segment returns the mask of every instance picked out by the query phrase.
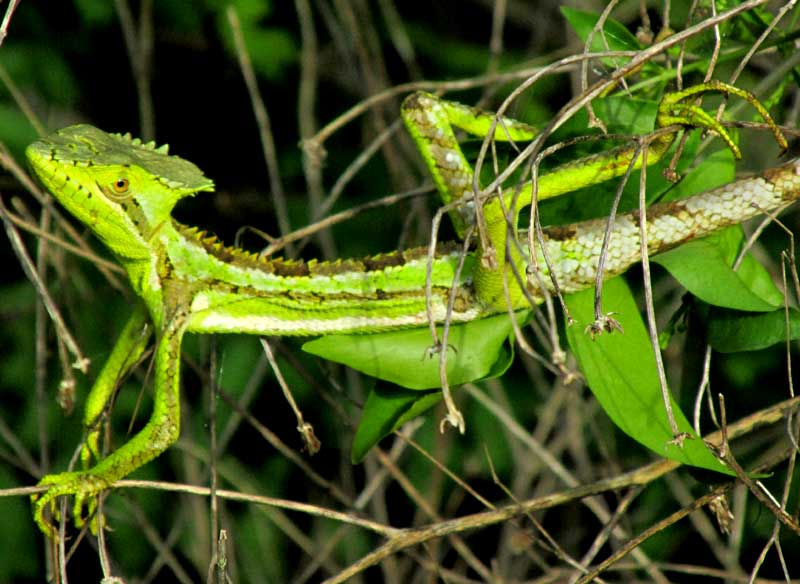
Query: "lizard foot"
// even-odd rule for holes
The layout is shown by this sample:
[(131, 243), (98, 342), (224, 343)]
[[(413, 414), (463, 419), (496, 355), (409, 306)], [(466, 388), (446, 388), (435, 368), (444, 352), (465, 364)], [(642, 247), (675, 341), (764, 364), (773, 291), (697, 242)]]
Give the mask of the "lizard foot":
[[(108, 488), (111, 484), (107, 480), (90, 471), (76, 471), (47, 475), (39, 481), (39, 486), (48, 486), (49, 490), (31, 496), (34, 520), (42, 532), (52, 539), (57, 539), (57, 533), (55, 527), (44, 517), (48, 507), (54, 517), (58, 517), (58, 512), (56, 504), (59, 497), (74, 495), (73, 513), (75, 525), (79, 529), (88, 523), (92, 533), (96, 534), (103, 526), (104, 520), (97, 512), (97, 495)], [(85, 506), (87, 513), (83, 514)]]
[(776, 141), (783, 151), (788, 147), (787, 141), (780, 128), (774, 121), (767, 110), (752, 93), (717, 80), (711, 80), (682, 90), (666, 94), (659, 105), (657, 117), (659, 127), (665, 127), (674, 124), (703, 128), (716, 134), (723, 140), (736, 158), (741, 159), (741, 152), (731, 136), (722, 124), (699, 106), (691, 102), (697, 96), (711, 92), (738, 96), (750, 104), (760, 115), (772, 132)]

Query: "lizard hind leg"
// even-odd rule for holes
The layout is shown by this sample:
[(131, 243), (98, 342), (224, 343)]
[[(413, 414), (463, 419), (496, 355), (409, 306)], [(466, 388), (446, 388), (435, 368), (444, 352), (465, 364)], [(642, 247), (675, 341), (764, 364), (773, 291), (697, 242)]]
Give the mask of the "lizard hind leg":
[(707, 93), (721, 93), (725, 95), (734, 95), (741, 98), (750, 104), (759, 114), (772, 132), (778, 145), (784, 150), (789, 146), (780, 128), (775, 122), (764, 105), (750, 92), (729, 84), (716, 80), (712, 80), (707, 82), (695, 85), (682, 90), (666, 94), (659, 105), (656, 126), (662, 128), (672, 125), (701, 128), (712, 131), (722, 139), (737, 159), (741, 159), (741, 152), (735, 142), (721, 122), (712, 116), (695, 103), (685, 103), (689, 100)]
[(406, 97), (401, 108), (401, 116), (436, 185), (442, 203), (446, 205), (455, 202), (465, 203), (450, 211), (449, 215), (459, 236), (463, 237), (469, 227), (474, 224), (474, 209), (471, 205), (473, 190), (473, 169), (464, 155), (454, 131), (455, 127), (470, 135), (484, 138), (493, 130), (494, 140), (509, 142), (534, 140), (539, 130), (526, 123), (441, 98), (428, 92), (418, 91)]
[(98, 375), (86, 401), (83, 420), (86, 436), (80, 455), (82, 468), (87, 469), (101, 459), (100, 444), (101, 424), (113, 394), (125, 377), (143, 355), (152, 333), (152, 328), (149, 323), (149, 316), (143, 303), (138, 303), (122, 331), (112, 351)]

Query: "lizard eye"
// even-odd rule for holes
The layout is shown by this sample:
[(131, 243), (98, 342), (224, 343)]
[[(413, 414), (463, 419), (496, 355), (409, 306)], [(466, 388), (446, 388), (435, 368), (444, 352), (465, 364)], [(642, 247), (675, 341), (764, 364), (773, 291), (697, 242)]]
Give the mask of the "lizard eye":
[(124, 178), (119, 178), (112, 183), (112, 187), (113, 191), (117, 194), (124, 194), (128, 191), (129, 187), (129, 180)]

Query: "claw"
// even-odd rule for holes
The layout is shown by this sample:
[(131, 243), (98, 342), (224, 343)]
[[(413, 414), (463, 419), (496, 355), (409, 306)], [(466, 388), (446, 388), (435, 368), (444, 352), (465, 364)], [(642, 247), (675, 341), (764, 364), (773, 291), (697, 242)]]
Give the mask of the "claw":
[[(76, 527), (81, 528), (88, 524), (92, 533), (96, 534), (104, 525), (104, 520), (97, 512), (97, 495), (109, 487), (108, 481), (90, 472), (80, 471), (55, 474), (44, 476), (38, 485), (50, 486), (49, 490), (31, 496), (34, 519), (37, 525), (46, 536), (52, 539), (57, 539), (57, 532), (54, 525), (45, 518), (46, 512), (49, 508), (51, 514), (57, 518), (58, 514), (56, 504), (59, 497), (74, 495), (73, 515)], [(84, 507), (88, 513), (84, 514)]]
[(89, 429), (85, 440), (80, 451), (80, 457), (82, 468), (87, 469), (91, 468), (91, 466), (102, 458), (99, 451), (100, 431), (96, 428)]

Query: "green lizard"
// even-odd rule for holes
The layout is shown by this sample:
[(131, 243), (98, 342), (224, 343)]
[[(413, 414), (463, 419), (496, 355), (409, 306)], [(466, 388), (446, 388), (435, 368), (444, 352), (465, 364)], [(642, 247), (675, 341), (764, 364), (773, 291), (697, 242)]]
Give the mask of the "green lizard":
[[(49, 490), (33, 497), (35, 520), (45, 534), (56, 536), (44, 513), (61, 495), (73, 495), (76, 525), (84, 524), (83, 507), (94, 509), (96, 495), (164, 451), (179, 435), (180, 344), (185, 333), (231, 332), (264, 335), (316, 336), (334, 333), (367, 333), (427, 325), (430, 321), (468, 322), (503, 312), (531, 307), (525, 293), (538, 303), (549, 291), (551, 275), (566, 293), (594, 284), (606, 221), (596, 220), (544, 230), (551, 274), (539, 249), (533, 262), (517, 250), (510, 254), (521, 273), (536, 272), (524, 288), (509, 279), (510, 308), (502, 295), (505, 254), (497, 252), (494, 264), (481, 259), (489, 252), (504, 249), (509, 232), (515, 236), (518, 209), (531, 203), (531, 190), (523, 188), (513, 206), (514, 191), (481, 204), (490, 237), (466, 258), (462, 270), (457, 246), (440, 245), (429, 266), (426, 248), (392, 252), (366, 258), (328, 262), (269, 259), (223, 244), (200, 230), (177, 223), (170, 215), (179, 199), (213, 189), (213, 184), (194, 164), (167, 153), (167, 149), (82, 124), (61, 130), (28, 146), (26, 154), (37, 177), (68, 211), (87, 226), (106, 245), (127, 272), (134, 291), (141, 298), (88, 396), (84, 417), (87, 436), (82, 455), (84, 470), (48, 475), (40, 480)], [(794, 161), (761, 174), (682, 201), (656, 205), (647, 210), (647, 237), (651, 254), (783, 205), (800, 196), (800, 163)], [(444, 203), (465, 203), (450, 213), (461, 236), (473, 224), (472, 173), (453, 135), (451, 124), (481, 135), (489, 131), (494, 116), (419, 93), (407, 99), (402, 113), (432, 172)], [(146, 426), (125, 444), (101, 460), (99, 452), (99, 423), (117, 381), (143, 354), (153, 330), (156, 335), (153, 412)], [(573, 162), (538, 179), (538, 198), (542, 199), (621, 175), (638, 154), (634, 148), (621, 148)], [(736, 153), (737, 149), (721, 125), (687, 100), (706, 90), (736, 93), (757, 104), (753, 96), (720, 84), (707, 84), (665, 97), (659, 109), (658, 126), (677, 124), (715, 130)], [(640, 259), (638, 214), (619, 215), (613, 223), (604, 276), (619, 274)], [(495, 138), (530, 139), (534, 131), (522, 124), (505, 119), (495, 132)], [(677, 129), (650, 142), (648, 164), (660, 157), (674, 140)], [(508, 228), (504, 208), (511, 208), (512, 229)], [(448, 297), (452, 291), (456, 301), (448, 311)], [(758, 106), (770, 125), (775, 128), (767, 113)], [(103, 520), (95, 518), (93, 529)]]

